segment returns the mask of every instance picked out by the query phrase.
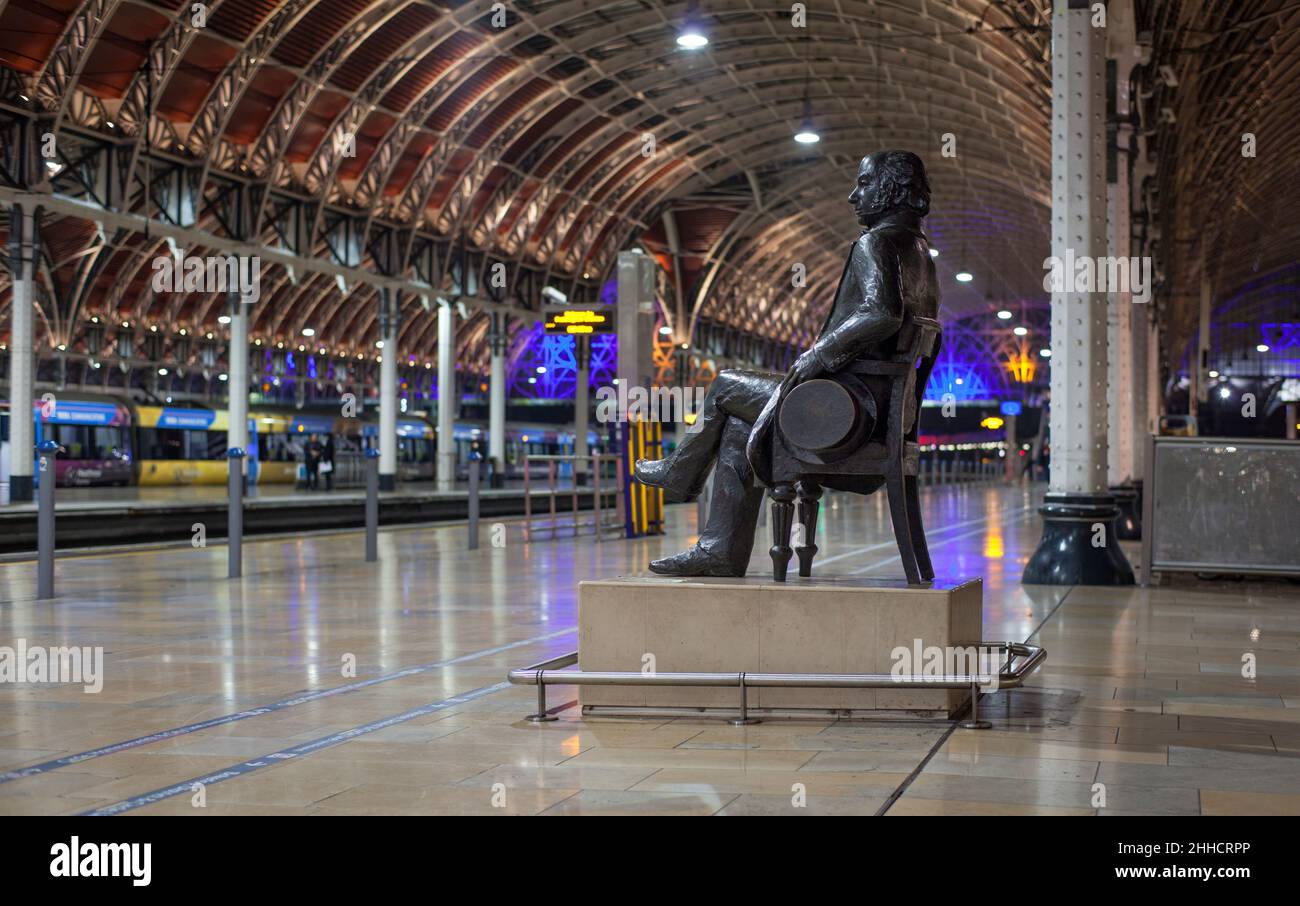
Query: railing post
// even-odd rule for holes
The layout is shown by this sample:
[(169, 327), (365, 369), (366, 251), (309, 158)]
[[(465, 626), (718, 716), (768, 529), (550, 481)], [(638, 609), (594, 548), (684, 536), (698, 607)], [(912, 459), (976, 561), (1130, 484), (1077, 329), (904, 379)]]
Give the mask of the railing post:
[(243, 495), (243, 460), (246, 452), (240, 447), (232, 447), (227, 450), (228, 468), (228, 512), (227, 529), (228, 551), (228, 578), (239, 578), (242, 574)]
[(555, 721), (559, 719), (555, 716), (548, 714), (546, 690), (542, 675), (543, 671), (539, 670), (536, 675), (537, 695), (537, 712), (524, 718), (529, 722), (538, 723)]
[(54, 562), (56, 541), (55, 532), (55, 489), (57, 481), (57, 455), (60, 448), (56, 441), (48, 438), (37, 445), (39, 486), (38, 507), (38, 600), (46, 600), (54, 597)]
[(367, 473), (366, 484), (365, 519), (365, 562), (375, 562), (377, 558), (377, 537), (379, 506), (378, 492), (379, 480), (379, 466), (380, 452), (372, 446), (366, 450), (366, 467)]
[(961, 727), (965, 729), (990, 729), (992, 726), (991, 722), (979, 719), (978, 702), (980, 691), (979, 685), (976, 681), (971, 684), (971, 696), (970, 713), (969, 718), (961, 723)]

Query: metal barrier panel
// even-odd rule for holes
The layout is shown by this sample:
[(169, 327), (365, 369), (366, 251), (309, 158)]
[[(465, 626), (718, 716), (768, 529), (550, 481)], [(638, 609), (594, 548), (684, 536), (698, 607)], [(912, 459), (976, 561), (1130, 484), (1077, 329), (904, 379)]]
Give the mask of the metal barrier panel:
[(1148, 441), (1143, 530), (1143, 578), (1146, 582), (1154, 571), (1189, 571), (1300, 575), (1300, 454), (1300, 442), (1268, 439), (1152, 437)]
[[(598, 541), (606, 531), (624, 532), (623, 517), (623, 496), (619, 478), (621, 457), (616, 454), (586, 454), (530, 455), (525, 453), (523, 460), (524, 468), (524, 531), (526, 540), (531, 540), (533, 533), (532, 488), (529, 473), (533, 462), (545, 462), (547, 469), (547, 482), (546, 491), (550, 521), (549, 537), (554, 538), (558, 530), (558, 498), (562, 492), (557, 481), (557, 464), (569, 463), (575, 466), (579, 460), (588, 463), (593, 482), (592, 495), (593, 529)], [(570, 502), (574, 536), (580, 534), (581, 527), (579, 491), (575, 483), (566, 495)], [(606, 488), (611, 481), (614, 489), (613, 523), (607, 518), (604, 498), (609, 492)], [(612, 467), (608, 477), (602, 473), (607, 466)]]

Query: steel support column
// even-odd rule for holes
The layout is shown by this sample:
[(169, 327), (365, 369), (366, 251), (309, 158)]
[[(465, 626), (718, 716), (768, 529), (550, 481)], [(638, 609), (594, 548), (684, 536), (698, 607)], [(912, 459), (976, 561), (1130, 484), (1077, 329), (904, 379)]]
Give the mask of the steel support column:
[(398, 403), (397, 382), (399, 304), (394, 290), (383, 288), (380, 292), (380, 307), (379, 330), (383, 344), (380, 366), (379, 473), (379, 488), (386, 492), (395, 489), (397, 458), (397, 431), (396, 427)]
[(1023, 582), (1042, 584), (1131, 584), (1134, 577), (1115, 536), (1117, 508), (1107, 489), (1107, 308), (1105, 295), (1074, 282), (1075, 268), (1064, 268), (1064, 262), (1091, 259), (1094, 264), (1106, 254), (1105, 113), (1105, 31), (1092, 25), (1092, 8), (1086, 0), (1056, 3), (1052, 18), (1052, 154), (1053, 168), (1052, 253), (1063, 278), (1052, 294), (1051, 430), (1052, 446), (1049, 490), (1043, 509), (1044, 537), (1024, 570)]
[(589, 339), (582, 335), (575, 335), (576, 380), (575, 393), (575, 433), (574, 452), (577, 457), (574, 464), (574, 481), (580, 485), (585, 484), (588, 470), (588, 462), (584, 459), (589, 453), (588, 435), (589, 421)]
[(237, 289), (230, 291), (228, 311), (230, 317), (229, 332), (229, 370), (227, 376), (228, 406), (227, 449), (248, 450), (249, 351), (248, 342), (248, 306), (242, 303)]
[[(1141, 267), (1127, 270), (1130, 284), (1107, 288), (1108, 360), (1107, 402), (1108, 418), (1108, 484), (1121, 514), (1115, 523), (1117, 535), (1121, 540), (1138, 540), (1141, 534), (1137, 505), (1138, 493), (1133, 483), (1137, 475), (1131, 471), (1137, 431), (1133, 398), (1137, 376), (1134, 371), (1134, 297), (1132, 288), (1143, 275)], [(1129, 262), (1132, 244), (1131, 227), (1130, 157), (1132, 135), (1127, 54), (1122, 54), (1108, 63), (1108, 90), (1111, 114), (1108, 131), (1107, 186), (1107, 242), (1110, 255), (1120, 262)], [(1148, 293), (1153, 289), (1145, 285), (1141, 290)]]
[(457, 385), (455, 373), (455, 312), (450, 304), (440, 303), (438, 309), (437, 363), (438, 397), (436, 485), (439, 491), (451, 491), (454, 486), (457, 465), (454, 435), (454, 422), (457, 405)]
[[(36, 298), (35, 268), (38, 257), (36, 223), (33, 213), (20, 205), (12, 207), (10, 233), (10, 263), (12, 280), (11, 319), (11, 336), (9, 345), (10, 457), (10, 501), (15, 503), (32, 501), (35, 441), (33, 416), (35, 367), (34, 331)], [(54, 480), (54, 470), (50, 469), (47, 480)]]
[(506, 381), (506, 356), (508, 345), (507, 321), (505, 315), (493, 313), (491, 317), (491, 327), (489, 336), (490, 354), (488, 440), (489, 458), (492, 464), (491, 475), (491, 488), (503, 487), (506, 468), (505, 457), (505, 433), (507, 390)]
[(1208, 400), (1210, 337), (1210, 330), (1212, 315), (1213, 286), (1208, 269), (1208, 258), (1202, 252), (1201, 267), (1197, 343), (1194, 361), (1191, 363), (1192, 381), (1192, 391), (1189, 395), (1189, 413), (1199, 418), (1200, 409)]

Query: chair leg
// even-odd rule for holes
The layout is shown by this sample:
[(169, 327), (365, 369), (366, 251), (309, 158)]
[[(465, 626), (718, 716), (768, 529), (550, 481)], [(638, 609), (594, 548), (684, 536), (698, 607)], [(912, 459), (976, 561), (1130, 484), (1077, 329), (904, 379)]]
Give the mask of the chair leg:
[(799, 522), (803, 528), (803, 544), (795, 548), (799, 563), (799, 577), (811, 577), (812, 562), (819, 549), (815, 541), (819, 510), (819, 501), (822, 494), (822, 488), (814, 482), (802, 481), (797, 484)]
[(922, 579), (928, 581), (934, 579), (934, 572), (928, 551), (919, 504), (918, 476), (904, 476), (909, 525), (920, 573)]
[(785, 582), (789, 562), (793, 553), (790, 543), (794, 506), (795, 493), (792, 483), (778, 483), (770, 490), (772, 518), (773, 544), (769, 552), (773, 562), (773, 581)]
[(914, 585), (921, 584), (918, 565), (909, 524), (903, 477), (899, 473), (887, 477), (887, 490), (892, 522), (905, 573), (909, 584)]

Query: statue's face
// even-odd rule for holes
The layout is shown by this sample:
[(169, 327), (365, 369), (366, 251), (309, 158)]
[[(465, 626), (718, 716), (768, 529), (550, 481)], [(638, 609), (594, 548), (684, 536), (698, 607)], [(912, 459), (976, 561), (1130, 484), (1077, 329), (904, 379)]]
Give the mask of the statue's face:
[(855, 186), (848, 199), (854, 210), (860, 224), (864, 226), (870, 226), (875, 217), (881, 212), (878, 202), (879, 193), (877, 168), (873, 158), (869, 156), (862, 159), (858, 171)]

